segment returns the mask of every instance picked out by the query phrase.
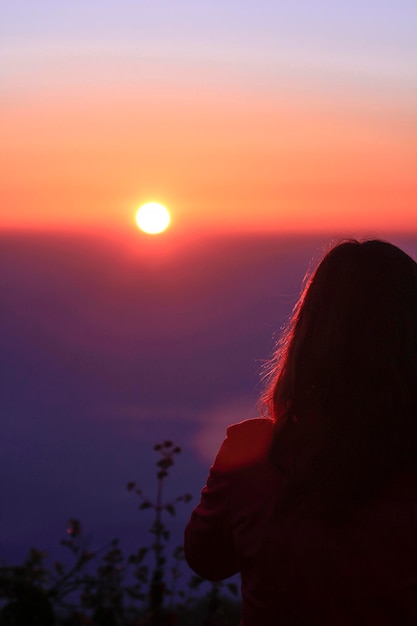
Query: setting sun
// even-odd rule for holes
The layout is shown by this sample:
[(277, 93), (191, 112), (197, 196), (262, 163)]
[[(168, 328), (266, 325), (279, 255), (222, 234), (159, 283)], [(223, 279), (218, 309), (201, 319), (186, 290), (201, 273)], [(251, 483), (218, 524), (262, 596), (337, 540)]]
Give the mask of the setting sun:
[(136, 222), (139, 228), (144, 232), (148, 234), (158, 234), (166, 230), (170, 222), (170, 215), (167, 209), (161, 204), (154, 202), (149, 202), (140, 207), (136, 214)]

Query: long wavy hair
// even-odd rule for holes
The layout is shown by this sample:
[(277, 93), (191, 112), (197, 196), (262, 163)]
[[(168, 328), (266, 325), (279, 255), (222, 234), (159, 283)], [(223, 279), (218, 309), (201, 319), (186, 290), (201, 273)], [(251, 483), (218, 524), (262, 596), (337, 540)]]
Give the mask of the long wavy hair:
[[(275, 423), (274, 441), (270, 455), (272, 462), (280, 466), (284, 455), (293, 459), (291, 501), (298, 494), (308, 494), (317, 486), (327, 511), (342, 511), (370, 498), (391, 477), (406, 466), (417, 472), (417, 264), (411, 257), (392, 244), (378, 240), (357, 241), (349, 239), (331, 249), (308, 279), (285, 332), (269, 365), (267, 384), (261, 401)], [(312, 457), (311, 464), (296, 463), (302, 447), (304, 458)]]

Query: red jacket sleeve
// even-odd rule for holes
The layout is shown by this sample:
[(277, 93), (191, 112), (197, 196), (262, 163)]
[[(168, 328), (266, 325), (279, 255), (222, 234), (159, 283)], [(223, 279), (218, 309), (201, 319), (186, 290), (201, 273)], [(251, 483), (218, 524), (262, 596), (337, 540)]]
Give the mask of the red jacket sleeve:
[(242, 475), (262, 457), (266, 455), (270, 445), (271, 421), (267, 420), (255, 419), (230, 426), (227, 431), (227, 436), (222, 445), (211, 468), (207, 482), (201, 493), (200, 502), (194, 510), (185, 530), (184, 545), (186, 559), (190, 567), (202, 577), (215, 581), (230, 577), (240, 571), (239, 559), (235, 549), (233, 535), (234, 525), (239, 518), (239, 510), (236, 510), (236, 495), (246, 488), (242, 481)]

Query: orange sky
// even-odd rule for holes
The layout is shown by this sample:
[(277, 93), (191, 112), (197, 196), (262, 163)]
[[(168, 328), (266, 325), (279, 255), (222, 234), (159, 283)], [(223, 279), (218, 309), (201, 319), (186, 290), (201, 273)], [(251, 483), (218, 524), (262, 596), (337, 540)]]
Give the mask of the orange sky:
[(265, 88), (254, 91), (243, 85), (228, 87), (174, 81), (167, 85), (155, 83), (136, 88), (123, 85), (113, 91), (103, 86), (49, 92), (16, 93), (3, 103), (1, 117), (0, 207), (2, 228), (110, 230), (134, 229), (134, 211), (143, 201), (156, 200), (165, 203), (172, 213), (172, 231), (227, 232), (231, 231), (398, 230), (417, 230), (417, 121), (410, 102), (379, 93), (325, 96), (321, 93), (297, 91), (283, 93)]

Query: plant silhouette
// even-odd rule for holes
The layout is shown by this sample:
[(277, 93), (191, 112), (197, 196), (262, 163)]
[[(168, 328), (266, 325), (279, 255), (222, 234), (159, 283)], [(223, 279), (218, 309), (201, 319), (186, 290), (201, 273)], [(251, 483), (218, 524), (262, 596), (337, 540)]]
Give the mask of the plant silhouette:
[[(221, 593), (225, 590), (236, 597), (238, 589), (233, 582), (211, 583), (189, 571), (185, 563), (182, 545), (170, 547), (171, 534), (167, 520), (176, 515), (177, 505), (189, 503), (192, 498), (189, 492), (165, 501), (165, 483), (182, 448), (167, 440), (154, 446), (156, 454), (156, 492), (154, 498), (148, 497), (134, 481), (127, 482), (127, 490), (140, 499), (139, 511), (153, 511), (153, 516), (149, 529), (151, 537), (149, 545), (141, 546), (132, 554), (125, 556), (117, 537), (98, 549), (91, 548), (92, 540), (76, 517), (70, 519), (61, 544), (69, 554), (69, 559), (57, 561), (51, 566), (46, 564), (47, 556), (44, 551), (31, 548), (22, 566), (0, 566), (0, 599), (4, 599), (0, 614), (0, 626), (164, 626), (171, 624), (213, 626), (233, 626), (238, 623), (238, 604)], [(184, 568), (189, 577), (184, 580)]]

